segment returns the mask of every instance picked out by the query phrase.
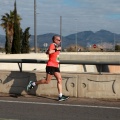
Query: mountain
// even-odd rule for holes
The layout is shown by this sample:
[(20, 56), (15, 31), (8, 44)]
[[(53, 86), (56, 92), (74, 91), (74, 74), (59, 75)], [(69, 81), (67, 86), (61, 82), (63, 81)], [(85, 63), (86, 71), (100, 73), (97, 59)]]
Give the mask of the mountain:
[[(95, 36), (93, 32), (91, 31), (82, 31), (84, 32), (80, 32), (66, 36), (67, 42), (66, 40), (67, 44), (67, 45), (72, 44), (76, 44), (77, 41), (77, 45), (78, 44), (82, 46), (86, 46), (86, 42), (93, 42), (89, 40), (93, 40), (94, 36)], [(69, 44), (69, 42), (70, 42), (70, 43)]]
[[(62, 46), (65, 48), (66, 47), (77, 43), (78, 44), (81, 46), (85, 46), (86, 47), (87, 45), (98, 44), (102, 44), (106, 43), (104, 44), (108, 43), (109, 44), (120, 43), (120, 34), (113, 33), (109, 31), (103, 30), (101, 30), (96, 32), (90, 31), (84, 31), (73, 34), (71, 34), (67, 36), (62, 36)], [(56, 34), (54, 33), (46, 33), (48, 34), (38, 35), (37, 38), (37, 46), (40, 47), (44, 47), (44, 43), (45, 45), (47, 42), (48, 46), (52, 41), (52, 36)], [(5, 37), (4, 35), (0, 35), (0, 46), (3, 46), (4, 48), (5, 41)], [(30, 40), (30, 46), (33, 47), (34, 45), (34, 35), (31, 35), (29, 42)]]
[[(45, 46), (43, 45), (47, 43), (49, 45), (52, 41), (52, 37), (57, 34), (53, 33), (47, 33), (49, 34), (38, 35), (37, 38), (37, 46), (42, 48), (43, 47)], [(32, 34), (30, 41), (30, 46), (33, 47), (34, 45), (34, 37)], [(70, 41), (66, 39), (66, 37), (62, 37), (63, 40), (66, 41), (67, 40), (68, 42)], [(67, 44), (65, 43), (64, 44), (63, 46), (67, 46)]]
[(70, 45), (72, 42), (72, 44), (76, 44), (75, 43), (77, 37), (77, 43), (82, 46), (87, 46), (87, 44), (94, 44), (109, 43), (114, 44), (114, 42), (119, 43), (120, 43), (120, 34), (116, 34), (105, 30), (101, 30), (96, 32), (95, 33), (91, 31), (88, 31), (78, 32), (76, 36), (76, 34), (72, 34), (68, 36), (65, 37), (69, 40), (66, 42), (70, 41)]

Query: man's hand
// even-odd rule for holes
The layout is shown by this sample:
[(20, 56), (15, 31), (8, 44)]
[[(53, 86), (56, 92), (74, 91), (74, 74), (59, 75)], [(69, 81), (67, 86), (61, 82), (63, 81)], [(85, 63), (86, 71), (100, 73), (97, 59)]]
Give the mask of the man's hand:
[(57, 51), (61, 51), (61, 47), (57, 47), (56, 49)]

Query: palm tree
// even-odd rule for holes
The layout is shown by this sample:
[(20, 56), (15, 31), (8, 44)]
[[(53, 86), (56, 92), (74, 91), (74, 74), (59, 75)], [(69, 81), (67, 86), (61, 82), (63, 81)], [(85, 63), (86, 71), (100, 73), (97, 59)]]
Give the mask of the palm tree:
[[(9, 53), (11, 53), (12, 44), (14, 31), (14, 11), (10, 11), (10, 14), (6, 13), (5, 14), (4, 16), (3, 14), (1, 19), (2, 23), (1, 22), (0, 26), (2, 26), (5, 31), (6, 35), (6, 41), (5, 46), (6, 54)], [(21, 17), (18, 15), (17, 14), (17, 18), (19, 25), (20, 23)]]
[(12, 43), (11, 45), (12, 41), (13, 37), (12, 39), (13, 35), (13, 19), (12, 21), (13, 14), (11, 10), (10, 13), (11, 14), (5, 13), (5, 15), (3, 15), (1, 21), (2, 19), (2, 24), (0, 25), (4, 28), (2, 29), (5, 29), (6, 37), (6, 41), (5, 45), (6, 53), (10, 53), (11, 51), (11, 47)]

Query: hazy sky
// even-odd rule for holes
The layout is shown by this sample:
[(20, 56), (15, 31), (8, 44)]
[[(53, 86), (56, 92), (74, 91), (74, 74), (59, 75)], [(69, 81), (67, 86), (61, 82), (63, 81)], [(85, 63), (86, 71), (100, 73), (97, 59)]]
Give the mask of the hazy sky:
[[(78, 32), (91, 30), (91, 31), (95, 32), (100, 30), (103, 29), (116, 33), (120, 34), (120, 0), (36, 0), (37, 6), (37, 35), (42, 34), (51, 33), (55, 33), (59, 34), (60, 32), (60, 16), (62, 16), (62, 34), (63, 36)], [(18, 14), (22, 17), (21, 26), (23, 30), (28, 27), (30, 27), (30, 34), (34, 35), (34, 0), (16, 0), (17, 2), (17, 10)], [(9, 13), (9, 11), (14, 9), (14, 0), (0, 0), (0, 17), (6, 13)], [(0, 34), (4, 34), (4, 30), (0, 27)]]

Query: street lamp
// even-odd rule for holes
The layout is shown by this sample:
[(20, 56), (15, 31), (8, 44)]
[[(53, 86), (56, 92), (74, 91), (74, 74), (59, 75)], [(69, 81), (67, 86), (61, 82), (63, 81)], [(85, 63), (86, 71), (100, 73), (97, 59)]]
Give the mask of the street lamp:
[(77, 51), (77, 19), (75, 19), (76, 21), (76, 33), (75, 37), (76, 47), (76, 53)]
[(62, 16), (60, 16), (60, 33), (61, 45), (61, 51), (62, 49), (62, 43), (63, 45), (62, 36)]
[(114, 46), (113, 44), (114, 48), (114, 53), (115, 51), (116, 42), (115, 37), (115, 32), (114, 35)]
[(36, 0), (34, 0), (34, 45), (35, 53), (37, 53), (37, 41), (36, 28)]

